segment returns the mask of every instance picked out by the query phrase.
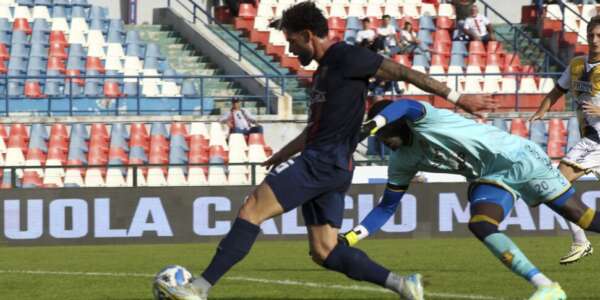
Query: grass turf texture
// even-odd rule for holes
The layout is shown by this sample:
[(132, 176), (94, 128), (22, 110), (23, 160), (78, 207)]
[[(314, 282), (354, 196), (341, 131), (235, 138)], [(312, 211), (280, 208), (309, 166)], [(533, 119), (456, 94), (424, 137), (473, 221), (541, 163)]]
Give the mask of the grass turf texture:
[[(207, 265), (215, 250), (216, 243), (197, 244), (88, 246), (56, 247), (12, 247), (0, 246), (0, 289), (3, 299), (151, 299), (151, 278), (147, 276), (103, 276), (11, 273), (6, 271), (50, 271), (128, 273), (153, 274), (168, 264), (181, 264), (196, 274)], [(451, 294), (488, 296), (492, 299), (526, 299), (534, 292), (533, 288), (526, 282), (511, 273), (474, 238), (424, 240), (426, 239), (369, 240), (361, 242), (360, 246), (374, 259), (395, 271), (404, 274), (419, 271), (427, 278), (426, 292), (435, 294), (428, 299), (462, 299), (439, 294)], [(259, 241), (246, 259), (232, 270), (212, 291), (211, 299), (398, 299), (396, 295), (370, 290), (365, 291), (336, 288), (319, 288), (243, 281), (238, 277), (274, 280), (289, 280), (329, 285), (374, 287), (368, 284), (354, 282), (339, 274), (324, 270), (310, 261), (306, 241)], [(567, 266), (560, 266), (557, 261), (570, 247), (569, 237), (537, 237), (514, 239), (536, 265), (552, 279), (560, 282), (570, 299), (600, 299), (600, 287), (597, 281), (600, 274), (600, 258), (596, 256), (587, 257), (581, 262)], [(592, 242), (600, 251), (600, 238), (592, 237)]]

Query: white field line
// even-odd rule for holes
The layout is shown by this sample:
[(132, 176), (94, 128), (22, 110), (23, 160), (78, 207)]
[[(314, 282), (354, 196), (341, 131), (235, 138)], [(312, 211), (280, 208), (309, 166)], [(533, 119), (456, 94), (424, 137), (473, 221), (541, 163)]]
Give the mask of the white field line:
[[(383, 293), (390, 293), (392, 292), (381, 288), (356, 285), (347, 285), (325, 284), (310, 282), (290, 280), (276, 280), (235, 276), (224, 277), (225, 280), (251, 282), (276, 285), (298, 286), (325, 289), (348, 290)], [(26, 270), (0, 270), (0, 274), (15, 274), (38, 275), (80, 276), (120, 277), (138, 277), (151, 278), (155, 275), (144, 273), (127, 273), (105, 272), (82, 272), (60, 271)], [(488, 296), (464, 294), (442, 293), (432, 293), (426, 292), (425, 295), (430, 298), (434, 298), (449, 299), (447, 298), (458, 299), (485, 300), (503, 300), (503, 298)]]

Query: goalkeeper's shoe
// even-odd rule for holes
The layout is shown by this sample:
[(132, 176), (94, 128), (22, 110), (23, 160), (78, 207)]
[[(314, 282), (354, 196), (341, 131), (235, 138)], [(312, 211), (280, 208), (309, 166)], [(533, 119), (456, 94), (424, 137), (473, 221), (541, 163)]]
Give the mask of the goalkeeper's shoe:
[(401, 299), (406, 300), (424, 300), (424, 291), (422, 283), (422, 275), (418, 274), (413, 274), (403, 278), (403, 286), (400, 293)]
[(207, 300), (208, 295), (208, 291), (203, 290), (193, 285), (193, 283), (189, 283), (181, 286), (172, 286), (162, 281), (157, 281), (156, 284), (159, 289), (164, 293), (167, 299), (178, 300)]
[(586, 256), (593, 254), (593, 248), (590, 242), (588, 241), (582, 243), (574, 243), (572, 244), (569, 252), (564, 256), (560, 260), (560, 264), (568, 264), (576, 262)]
[(554, 282), (552, 285), (539, 287), (535, 293), (528, 300), (566, 300), (567, 296), (558, 283)]

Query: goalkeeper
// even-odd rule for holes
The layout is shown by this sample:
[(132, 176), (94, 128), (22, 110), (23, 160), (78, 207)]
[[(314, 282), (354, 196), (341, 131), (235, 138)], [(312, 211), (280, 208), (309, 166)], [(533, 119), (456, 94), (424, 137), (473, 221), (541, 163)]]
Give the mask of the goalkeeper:
[(508, 215), (519, 195), (531, 206), (545, 204), (567, 219), (588, 230), (600, 232), (600, 215), (577, 199), (573, 198), (574, 190), (568, 180), (554, 168), (545, 152), (536, 143), (507, 133), (492, 126), (480, 124), (447, 110), (435, 108), (429, 104), (412, 100), (376, 102), (369, 113), (369, 119), (361, 129), (362, 137), (376, 133), (377, 139), (393, 150), (388, 167), (388, 182), (382, 201), (353, 230), (341, 236), (342, 240), (351, 245), (377, 231), (394, 213), (410, 181), (418, 171), (459, 174), (465, 176), (470, 183), (469, 196), (471, 217), (468, 228), (499, 259), (516, 274), (521, 276), (533, 284), (537, 290), (530, 299), (566, 299), (566, 295), (558, 283), (552, 281), (537, 269), (512, 240), (498, 230), (498, 225)]

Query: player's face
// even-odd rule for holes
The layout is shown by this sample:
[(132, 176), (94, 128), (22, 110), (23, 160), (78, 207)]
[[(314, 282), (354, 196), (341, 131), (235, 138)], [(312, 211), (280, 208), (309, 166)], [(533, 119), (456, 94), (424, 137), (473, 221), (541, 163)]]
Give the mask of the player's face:
[(392, 134), (392, 133), (388, 131), (384, 131), (377, 134), (377, 138), (380, 142), (384, 143), (387, 147), (394, 151), (395, 151), (401, 146), (402, 146), (403, 142), (400, 136)]
[(600, 55), (600, 25), (596, 25), (589, 31), (588, 32), (588, 36), (587, 36), (589, 47), (589, 57), (593, 56)]
[(314, 55), (314, 50), (310, 40), (311, 35), (308, 30), (303, 30), (303, 31), (291, 33), (287, 31), (283, 31), (289, 44), (289, 51), (294, 55), (298, 56), (300, 63), (304, 66), (309, 65), (313, 59)]

